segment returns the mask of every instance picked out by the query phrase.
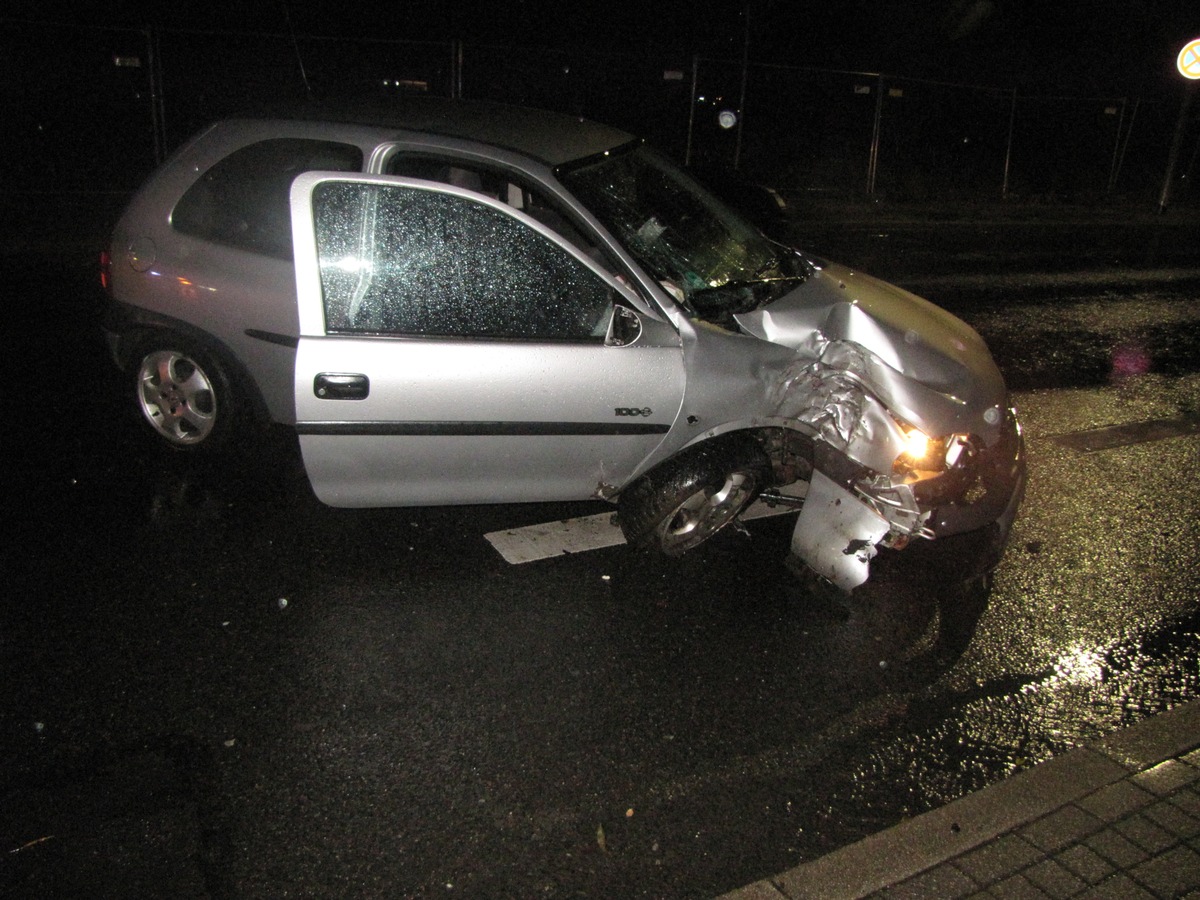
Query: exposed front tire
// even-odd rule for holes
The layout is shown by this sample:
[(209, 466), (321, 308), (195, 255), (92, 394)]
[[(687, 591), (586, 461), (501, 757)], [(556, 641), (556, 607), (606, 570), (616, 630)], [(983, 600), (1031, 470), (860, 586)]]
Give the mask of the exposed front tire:
[(193, 451), (216, 449), (224, 444), (233, 428), (238, 409), (229, 381), (217, 358), (188, 341), (163, 333), (144, 341), (135, 355), (134, 374), (134, 400), (142, 418), (162, 441), (175, 449)]
[(759, 443), (746, 436), (734, 436), (708, 442), (689, 449), (648, 473), (624, 491), (619, 498), (618, 520), (628, 544), (637, 548), (657, 551), (669, 556), (678, 556), (698, 546), (733, 521), (770, 482), (771, 463)]

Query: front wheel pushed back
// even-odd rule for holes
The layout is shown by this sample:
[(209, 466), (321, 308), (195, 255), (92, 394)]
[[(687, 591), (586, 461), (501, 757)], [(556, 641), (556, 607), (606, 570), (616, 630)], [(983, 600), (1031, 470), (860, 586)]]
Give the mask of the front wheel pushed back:
[(636, 548), (657, 551), (669, 556), (678, 556), (698, 546), (732, 522), (771, 481), (771, 465), (766, 453), (752, 437), (740, 435), (709, 441), (687, 450), (648, 473), (623, 492), (618, 501), (618, 520), (627, 542)]

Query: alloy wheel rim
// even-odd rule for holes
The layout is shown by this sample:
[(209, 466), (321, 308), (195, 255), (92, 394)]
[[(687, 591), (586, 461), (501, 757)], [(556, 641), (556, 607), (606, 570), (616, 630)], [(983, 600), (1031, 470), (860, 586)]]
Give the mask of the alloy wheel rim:
[(744, 508), (754, 488), (755, 482), (753, 475), (738, 471), (729, 474), (722, 486), (715, 491), (705, 488), (695, 492), (678, 505), (665, 520), (662, 535), (663, 546), (668, 550), (686, 549), (699, 544), (726, 525)]
[(206, 439), (215, 428), (217, 411), (216, 394), (211, 379), (197, 363), (186, 355), (177, 351), (157, 351), (146, 356), (141, 365), (138, 378), (138, 396), (142, 413), (155, 431), (173, 444), (184, 446), (197, 444)]

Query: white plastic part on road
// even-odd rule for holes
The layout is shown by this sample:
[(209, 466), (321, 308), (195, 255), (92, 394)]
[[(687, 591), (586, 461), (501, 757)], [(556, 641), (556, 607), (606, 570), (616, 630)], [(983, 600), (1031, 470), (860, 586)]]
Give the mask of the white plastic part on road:
[[(625, 542), (621, 531), (615, 520), (615, 513), (605, 513), (532, 525), (489, 533), (484, 536), (508, 563), (516, 565), (548, 558), (591, 551), (618, 545)], [(746, 520), (794, 513), (796, 509), (782, 505), (771, 506), (759, 499), (739, 518)], [(783, 492), (791, 496), (802, 497), (807, 486), (803, 481), (786, 488)]]

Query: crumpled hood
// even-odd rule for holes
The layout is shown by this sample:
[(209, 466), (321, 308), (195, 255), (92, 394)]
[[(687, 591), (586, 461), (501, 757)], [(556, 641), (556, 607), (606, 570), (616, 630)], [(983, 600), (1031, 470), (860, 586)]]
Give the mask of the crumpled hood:
[(989, 431), (979, 417), (990, 407), (1003, 407), (1007, 397), (1003, 379), (982, 339), (969, 325), (934, 304), (893, 285), (836, 264), (823, 263), (805, 283), (770, 305), (735, 317), (739, 326), (750, 335), (795, 349), (801, 358), (820, 359), (830, 342), (850, 342), (869, 350), (877, 362), (866, 372), (855, 373), (890, 406), (915, 424), (930, 427), (936, 434), (957, 431)]

